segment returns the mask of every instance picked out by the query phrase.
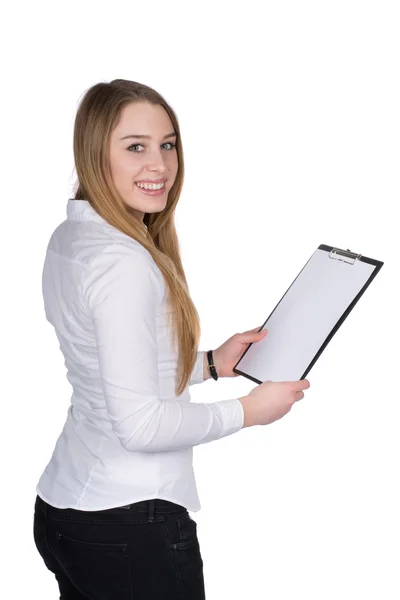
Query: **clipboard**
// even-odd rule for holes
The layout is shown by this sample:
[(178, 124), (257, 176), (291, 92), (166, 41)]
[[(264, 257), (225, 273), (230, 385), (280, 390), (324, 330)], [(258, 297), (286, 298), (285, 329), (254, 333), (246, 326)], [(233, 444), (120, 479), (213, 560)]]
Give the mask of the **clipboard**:
[(259, 330), (268, 329), (268, 335), (258, 343), (250, 343), (232, 371), (260, 384), (267, 381), (293, 381), (305, 379), (307, 375), (340, 327), (385, 263), (353, 252), (322, 244), (315, 251)]

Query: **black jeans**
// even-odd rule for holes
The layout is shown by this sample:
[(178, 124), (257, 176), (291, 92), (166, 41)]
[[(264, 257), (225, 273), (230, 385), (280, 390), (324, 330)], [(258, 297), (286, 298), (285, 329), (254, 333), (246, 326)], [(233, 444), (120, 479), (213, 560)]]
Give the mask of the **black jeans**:
[[(183, 506), (161, 499), (146, 500), (123, 507), (94, 511), (55, 508), (36, 496), (33, 531), (35, 544), (47, 568), (54, 574), (59, 586), (61, 600), (205, 600), (203, 565), (197, 534), (197, 525)], [(34, 595), (40, 598), (40, 589)]]

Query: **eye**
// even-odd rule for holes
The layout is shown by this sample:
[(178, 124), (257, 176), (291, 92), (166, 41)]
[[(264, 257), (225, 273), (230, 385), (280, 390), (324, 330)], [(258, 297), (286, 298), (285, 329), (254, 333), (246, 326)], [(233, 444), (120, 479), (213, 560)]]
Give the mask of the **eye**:
[(130, 152), (131, 151), (137, 152), (137, 150), (131, 150), (131, 149), (139, 147), (137, 146), (142, 146), (142, 144), (133, 144), (127, 148)]
[[(144, 146), (141, 144), (133, 144), (126, 149), (133, 152), (138, 152), (137, 150), (133, 150), (133, 149), (138, 147), (139, 146)], [(170, 147), (171, 148), (167, 149), (169, 151), (174, 149), (175, 147), (176, 149), (176, 143), (167, 142), (162, 145), (164, 146), (169, 145)]]
[(166, 146), (164, 145), (169, 145), (171, 146), (170, 150), (174, 149), (176, 146), (176, 144), (175, 143), (167, 142), (163, 145)]

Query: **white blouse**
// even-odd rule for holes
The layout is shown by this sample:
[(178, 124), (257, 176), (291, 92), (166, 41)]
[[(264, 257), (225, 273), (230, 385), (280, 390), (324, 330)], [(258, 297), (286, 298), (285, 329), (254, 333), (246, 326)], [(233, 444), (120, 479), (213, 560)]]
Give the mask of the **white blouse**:
[(163, 276), (150, 254), (142, 245), (109, 224), (91, 206), (88, 201), (69, 199), (67, 206), (67, 218), (53, 231), (48, 244), (43, 269), (42, 288), (46, 318), (55, 329), (72, 389), (71, 401), (64, 426), (59, 436), (50, 460), (40, 478), (35, 491), (44, 500), (57, 508), (73, 508), (87, 511), (105, 509), (153, 498), (169, 500), (195, 512), (201, 509), (193, 469), (193, 447), (236, 433), (243, 427), (244, 418), (243, 407), (238, 398), (206, 403), (191, 403), (189, 385), (203, 382), (203, 351), (199, 351), (189, 384), (180, 397), (176, 397), (177, 356), (166, 321), (169, 308)]

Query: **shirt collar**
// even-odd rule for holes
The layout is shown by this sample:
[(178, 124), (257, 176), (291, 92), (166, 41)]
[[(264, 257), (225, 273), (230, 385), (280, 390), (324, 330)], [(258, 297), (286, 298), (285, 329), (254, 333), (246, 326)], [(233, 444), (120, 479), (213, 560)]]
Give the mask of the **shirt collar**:
[[(67, 209), (66, 211), (68, 220), (86, 220), (95, 221), (104, 225), (110, 227), (110, 225), (91, 205), (88, 200), (81, 200), (69, 199), (67, 205)], [(143, 224), (147, 230), (147, 226), (143, 222)]]

